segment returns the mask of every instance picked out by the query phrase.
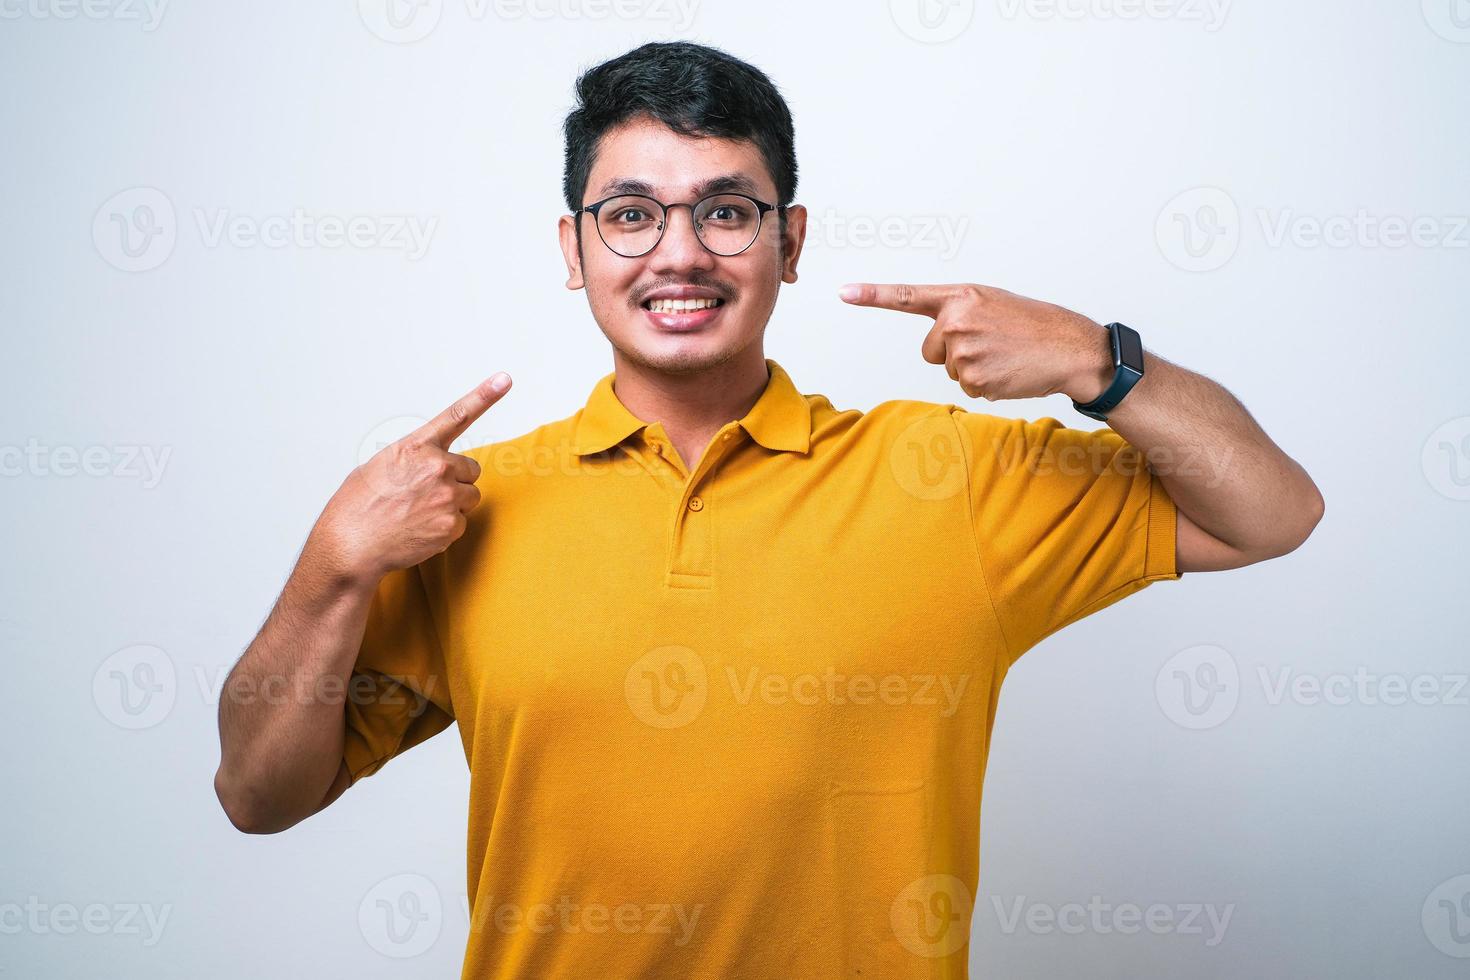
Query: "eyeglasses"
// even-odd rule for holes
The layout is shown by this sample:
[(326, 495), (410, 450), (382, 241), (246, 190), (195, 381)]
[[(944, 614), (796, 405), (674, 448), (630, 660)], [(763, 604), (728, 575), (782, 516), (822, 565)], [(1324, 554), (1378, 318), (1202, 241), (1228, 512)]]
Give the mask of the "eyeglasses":
[(764, 214), (772, 210), (783, 211), (788, 206), (769, 204), (741, 194), (722, 193), (708, 196), (692, 204), (682, 203), (666, 204), (644, 195), (617, 195), (576, 209), (575, 216), (584, 211), (593, 214), (600, 238), (611, 251), (624, 257), (639, 257), (650, 252), (658, 245), (666, 228), (668, 211), (676, 207), (689, 207), (697, 238), (706, 249), (714, 254), (727, 257), (739, 254), (749, 248), (757, 238)]

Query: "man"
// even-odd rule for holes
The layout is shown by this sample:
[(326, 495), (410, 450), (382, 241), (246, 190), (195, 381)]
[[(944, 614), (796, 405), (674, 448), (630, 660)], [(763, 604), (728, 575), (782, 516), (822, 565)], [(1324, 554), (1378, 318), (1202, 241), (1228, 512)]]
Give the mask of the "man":
[[(356, 470), (325, 507), (273, 612), (227, 682), (217, 792), (232, 821), (245, 832), (277, 833), (330, 804), (350, 785), (457, 720), (471, 774), (468, 977), (965, 977), (970, 910), (977, 890), (980, 794), (997, 695), (1009, 667), (1043, 637), (1156, 581), (1283, 556), (1304, 542), (1324, 510), (1317, 488), (1222, 387), (1137, 348), (1132, 331), (990, 287), (853, 284), (843, 299), (933, 319), (920, 351), (971, 396), (998, 399), (1064, 394), (1108, 424), (1093, 431), (991, 416), (952, 405), (895, 399), (862, 413), (801, 392), (761, 343), (781, 283), (795, 283), (807, 213), (797, 204), (793, 125), (784, 101), (762, 72), (713, 48), (676, 43), (646, 45), (584, 73), (566, 128), (565, 215), (558, 226), (571, 289), (583, 288), (615, 362), (578, 413), (516, 438), (456, 454), (450, 447), (510, 386), (500, 373)], [(279, 676), (325, 682), (345, 697), (265, 700), (230, 697)]]

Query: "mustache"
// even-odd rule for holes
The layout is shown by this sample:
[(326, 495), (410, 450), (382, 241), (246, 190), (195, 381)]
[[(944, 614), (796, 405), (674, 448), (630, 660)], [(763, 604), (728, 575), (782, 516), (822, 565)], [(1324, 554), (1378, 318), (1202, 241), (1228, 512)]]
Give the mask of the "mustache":
[(728, 302), (735, 294), (735, 290), (730, 284), (720, 280), (668, 280), (650, 284), (635, 292), (634, 305), (642, 305), (653, 293), (664, 289), (684, 287), (703, 289), (714, 292), (722, 299)]

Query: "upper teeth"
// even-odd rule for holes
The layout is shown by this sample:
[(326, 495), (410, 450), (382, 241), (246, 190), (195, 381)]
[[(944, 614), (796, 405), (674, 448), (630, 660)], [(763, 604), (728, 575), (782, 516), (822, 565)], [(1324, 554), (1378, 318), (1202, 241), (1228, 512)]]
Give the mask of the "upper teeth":
[(678, 312), (702, 309), (718, 305), (719, 299), (654, 299), (649, 302), (649, 309), (654, 312)]

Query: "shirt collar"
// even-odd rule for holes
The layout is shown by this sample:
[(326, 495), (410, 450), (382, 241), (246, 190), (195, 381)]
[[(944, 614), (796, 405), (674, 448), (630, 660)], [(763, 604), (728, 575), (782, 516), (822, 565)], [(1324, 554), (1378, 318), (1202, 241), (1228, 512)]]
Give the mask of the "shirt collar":
[[(765, 358), (770, 378), (760, 397), (739, 423), (758, 444), (773, 450), (806, 453), (810, 446), (811, 421), (810, 406), (805, 396), (799, 392), (785, 370), (773, 359)], [(574, 438), (574, 452), (579, 455), (601, 452), (619, 443), (648, 424), (634, 416), (616, 396), (613, 386), (614, 372), (606, 375), (597, 382), (577, 420)]]

